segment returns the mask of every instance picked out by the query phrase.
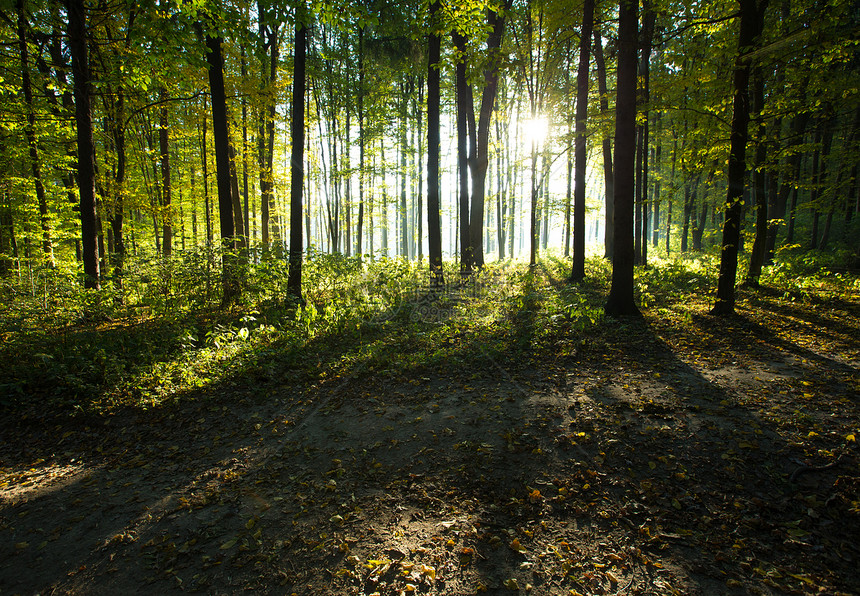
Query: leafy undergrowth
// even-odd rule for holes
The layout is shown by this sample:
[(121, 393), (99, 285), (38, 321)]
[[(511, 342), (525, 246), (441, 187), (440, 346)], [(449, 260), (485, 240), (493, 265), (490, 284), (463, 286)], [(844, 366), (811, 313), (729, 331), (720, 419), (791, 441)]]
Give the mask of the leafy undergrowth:
[[(860, 591), (856, 570), (860, 549), (860, 460), (856, 445), (858, 426), (860, 308), (851, 278), (821, 275), (815, 283), (778, 286), (770, 277), (761, 291), (741, 290), (737, 317), (719, 320), (707, 314), (714, 281), (709, 264), (665, 263), (637, 274), (643, 319), (611, 320), (601, 314), (609, 274), (601, 262), (590, 262), (587, 283), (567, 284), (565, 262), (549, 260), (535, 273), (503, 267), (466, 281), (449, 274), (449, 287), (431, 292), (408, 267), (365, 283), (362, 298), (345, 288), (330, 290), (332, 299), (354, 300), (352, 314), (336, 313), (321, 299), (303, 322), (285, 307), (242, 311), (228, 324), (203, 317), (172, 324), (175, 338), (188, 332), (196, 341), (151, 361), (188, 370), (186, 380), (165, 381), (161, 370), (139, 387), (160, 387), (147, 401), (140, 390), (126, 396), (103, 380), (96, 384), (100, 397), (78, 415), (46, 419), (30, 399), (15, 399), (5, 414), (0, 487), (0, 591), (12, 593), (227, 593), (247, 590), (278, 594), (851, 594)], [(221, 339), (199, 340), (206, 323), (226, 328)], [(88, 330), (96, 340), (121, 327)], [(116, 343), (134, 335), (116, 331)]]

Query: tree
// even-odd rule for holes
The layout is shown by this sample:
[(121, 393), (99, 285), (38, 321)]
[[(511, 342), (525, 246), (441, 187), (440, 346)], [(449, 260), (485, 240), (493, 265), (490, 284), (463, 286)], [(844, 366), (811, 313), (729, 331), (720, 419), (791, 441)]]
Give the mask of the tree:
[(302, 217), (303, 211), (304, 161), (305, 126), (305, 73), (307, 29), (305, 21), (307, 17), (305, 8), (301, 3), (296, 11), (292, 104), (291, 135), (291, 152), (290, 171), (291, 177), (289, 271), (287, 289), (290, 296), (302, 301), (301, 287), (303, 252)]
[(439, 0), (432, 0), (430, 4), (430, 32), (428, 37), (427, 118), (428, 138), (427, 193), (429, 266), (432, 285), (444, 285), (441, 239), (439, 177), (440, 145), (440, 75), (439, 68), (441, 40), (437, 30), (438, 24), (437, 19), (440, 7)]
[(579, 281), (585, 278), (585, 207), (586, 161), (587, 157), (586, 142), (586, 121), (588, 113), (588, 103), (590, 48), (593, 26), (594, 0), (585, 0), (583, 8), (583, 19), (580, 34), (579, 61), (577, 77), (575, 140), (575, 173), (574, 196), (573, 237), (573, 259), (571, 281)]
[[(611, 260), (614, 252), (614, 243), (613, 239), (614, 229), (614, 179), (612, 159), (612, 141), (610, 135), (606, 134), (602, 140), (602, 147), (605, 193), (605, 233), (604, 240), (605, 258)], [(601, 34), (597, 29), (594, 33), (595, 51), (595, 60), (597, 73), (600, 109), (602, 116), (609, 116), (609, 107), (606, 69)]]
[(95, 188), (95, 147), (93, 139), (92, 111), (90, 97), (90, 75), (87, 46), (88, 39), (85, 7), (82, 0), (66, 0), (68, 15), (68, 33), (74, 83), (75, 117), (77, 136), (78, 158), (77, 175), (81, 224), (82, 250), (85, 277), (84, 284), (87, 289), (100, 289), (100, 279)]
[(29, 154), (32, 178), (36, 193), (43, 238), (42, 249), (50, 266), (54, 265), (53, 247), (49, 213), (45, 189), (41, 172), (41, 165), (36, 136), (36, 116), (30, 78), (29, 53), (27, 35), (27, 23), (23, 0), (16, 0), (19, 52), (21, 66), (21, 80), (27, 114), (27, 121), (25, 132), (29, 149)]
[(745, 158), (750, 114), (749, 90), (750, 64), (749, 56), (757, 39), (762, 32), (764, 13), (769, 0), (739, 0), (741, 12), (738, 54), (733, 80), (734, 94), (731, 133), (731, 144), (728, 166), (728, 188), (725, 206), (725, 220), (723, 226), (723, 234), (719, 277), (715, 304), (711, 311), (714, 315), (727, 315), (734, 313), (735, 297), (735, 286), (738, 262), (738, 250), (740, 239), (742, 201), (746, 168)]
[(634, 302), (634, 263), (633, 226), (635, 166), (636, 102), (638, 10), (638, 0), (621, 0), (619, 7), (618, 60), (614, 173), (614, 248), (612, 260), (613, 267), (610, 291), (605, 308), (606, 315), (613, 316), (638, 315), (639, 311)]
[(232, 166), (230, 156), (230, 141), (223, 70), (222, 40), (220, 36), (213, 36), (207, 33), (206, 37), (207, 57), (212, 108), (212, 116), (216, 169), (222, 254), (222, 274), (223, 304), (233, 303), (238, 298), (239, 290), (238, 267), (234, 234), (232, 183), (231, 178)]

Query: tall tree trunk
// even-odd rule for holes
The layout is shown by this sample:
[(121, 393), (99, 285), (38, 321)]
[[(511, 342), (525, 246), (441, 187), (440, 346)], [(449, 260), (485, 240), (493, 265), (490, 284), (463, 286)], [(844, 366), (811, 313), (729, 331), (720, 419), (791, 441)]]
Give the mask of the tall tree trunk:
[[(768, 226), (767, 218), (768, 214), (768, 202), (766, 197), (765, 182), (767, 174), (764, 170), (764, 163), (767, 151), (766, 140), (766, 121), (760, 116), (753, 170), (755, 210), (755, 236), (750, 257), (750, 263), (745, 282), (749, 286), (758, 287), (761, 273), (765, 258)], [(755, 71), (752, 110), (760, 115), (764, 107), (764, 79), (762, 70), (759, 66)], [(774, 125), (774, 133), (778, 135), (779, 119)]]
[(44, 185), (41, 173), (41, 166), (35, 128), (36, 119), (29, 70), (29, 52), (27, 40), (27, 22), (24, 9), (24, 0), (16, 0), (19, 53), (21, 64), (21, 81), (27, 115), (27, 123), (25, 127), (25, 134), (28, 146), (32, 178), (35, 188), (42, 232), (42, 250), (50, 267), (54, 266), (53, 246), (50, 223), (50, 217)]
[(615, 146), (614, 231), (613, 267), (610, 291), (605, 308), (606, 314), (610, 316), (639, 315), (639, 311), (634, 302), (634, 227), (633, 223), (635, 171), (636, 91), (637, 67), (638, 0), (621, 0), (619, 8), (618, 60)]
[(499, 69), (501, 62), (500, 48), (505, 26), (504, 12), (510, 8), (512, 0), (506, 0), (502, 14), (492, 10), (487, 10), (487, 20), (490, 30), (486, 47), (488, 66), (483, 70), (484, 84), (478, 120), (475, 148), (476, 152), (472, 167), (472, 184), (470, 222), (470, 243), (472, 251), (471, 256), (474, 266), (480, 269), (484, 264), (483, 230), (486, 177), (489, 164), (489, 143), (490, 121), (493, 112), (498, 86)]
[(472, 269), (473, 249), (470, 236), (470, 190), (469, 179), (470, 173), (468, 153), (469, 140), (468, 135), (468, 121), (473, 110), (472, 88), (467, 82), (465, 53), (466, 39), (460, 34), (454, 31), (452, 39), (457, 57), (457, 63), (455, 68), (456, 90), (456, 128), (457, 134), (458, 196), (460, 252), (460, 269), (462, 274), (468, 274)]
[[(260, 194), (261, 241), (264, 254), (270, 250), (270, 243), (275, 242), (276, 256), (280, 255), (281, 248), (280, 229), (277, 223), (277, 219), (272, 217), (275, 204), (273, 170), (275, 129), (277, 68), (280, 60), (280, 49), (279, 26), (277, 19), (261, 19), (259, 27), (261, 44), (259, 54), (263, 76), (262, 81), (264, 104), (261, 111), (257, 138)], [(258, 12), (261, 16), (269, 13), (262, 1), (258, 0)]]
[(212, 212), (209, 191), (208, 164), (208, 143), (207, 141), (208, 119), (206, 112), (206, 102), (204, 96), (204, 112), (201, 145), (201, 156), (204, 191), (204, 211), (207, 248), (211, 248), (213, 243), (213, 239)]
[(715, 304), (711, 311), (714, 315), (727, 315), (734, 312), (736, 282), (740, 237), (742, 200), (746, 165), (745, 159), (750, 111), (748, 88), (750, 71), (750, 60), (748, 55), (763, 29), (763, 19), (768, 0), (739, 0), (741, 16), (738, 50), (739, 54), (734, 71), (734, 91), (733, 112), (728, 170), (728, 186), (725, 210), (720, 268)]
[(400, 135), (400, 169), (399, 173), (400, 181), (400, 203), (399, 207), (400, 233), (400, 255), (409, 258), (409, 222), (407, 202), (407, 163), (408, 141), (407, 129), (409, 96), (412, 91), (413, 84), (411, 80), (405, 84), (401, 84), (401, 98), (399, 131)]
[[(605, 258), (612, 259), (614, 244), (613, 240), (614, 228), (614, 182), (612, 158), (612, 142), (610, 136), (606, 135), (602, 140), (603, 163), (605, 194), (605, 225), (604, 242)], [(594, 48), (597, 73), (600, 108), (602, 116), (607, 116), (609, 112), (608, 93), (605, 61), (600, 31), (594, 30)]]
[(635, 263), (647, 265), (647, 219), (649, 210), (647, 193), (648, 189), (649, 122), (649, 112), (648, 103), (650, 99), (649, 79), (650, 75), (650, 58), (656, 14), (647, 0), (643, 4), (644, 12), (640, 38), (641, 50), (639, 69), (638, 107), (642, 124), (639, 129), (639, 135), (637, 142), (636, 207), (635, 238)]
[(428, 220), (429, 264), (431, 284), (439, 286), (444, 284), (441, 241), (440, 197), (439, 184), (440, 146), (440, 53), (441, 39), (437, 32), (438, 25), (439, 0), (432, 0), (430, 4), (430, 25), (431, 31), (428, 41), (428, 72), (427, 113), (428, 135), (427, 198)]
[[(242, 122), (242, 162), (243, 198), (244, 202), (243, 215), (243, 229), (246, 241), (246, 246), (250, 244), (251, 237), (250, 228), (249, 192), (248, 169), (248, 153), (249, 149), (248, 142), (248, 113), (247, 98), (244, 93), (241, 98)], [(245, 45), (241, 43), (241, 76), (243, 81), (247, 78), (246, 66)]]
[[(164, 256), (170, 257), (172, 253), (173, 231), (171, 208), (172, 195), (170, 158), (169, 153), (169, 138), (168, 109), (166, 103), (161, 106), (159, 113), (159, 144), (161, 183), (161, 204), (163, 251)], [(168, 98), (166, 91), (162, 90), (159, 96), (161, 101), (166, 102)]]
[(813, 210), (813, 224), (809, 248), (814, 249), (819, 247), (819, 240), (818, 235), (821, 211), (820, 198), (825, 191), (825, 185), (827, 181), (828, 169), (827, 167), (833, 140), (833, 127), (830, 122), (823, 122), (825, 129), (822, 136), (823, 138), (820, 152), (820, 156), (816, 161), (816, 165), (813, 171), (817, 170), (817, 175), (813, 173), (813, 186), (810, 200), (810, 204)]
[(110, 222), (114, 243), (114, 285), (120, 294), (117, 300), (122, 300), (121, 296), (123, 272), (126, 253), (124, 238), (124, 204), (126, 165), (125, 112), (124, 93), (120, 90), (117, 94), (115, 102), (116, 111), (114, 124), (112, 130), (117, 162), (115, 175), (116, 195)]
[[(768, 217), (769, 221), (766, 262), (772, 261), (774, 255), (779, 227), (779, 222), (785, 220), (787, 215), (787, 206), (789, 195), (798, 182), (802, 161), (802, 153), (793, 149), (802, 143), (809, 118), (809, 113), (804, 112), (792, 117), (791, 129), (788, 146), (787, 171), (778, 193), (771, 191)], [(788, 223), (793, 226), (793, 215)]]
[(209, 50), (207, 57), (212, 108), (213, 131), (218, 195), (220, 230), (222, 250), (222, 285), (223, 293), (222, 300), (225, 305), (234, 302), (240, 293), (236, 252), (231, 172), (233, 169), (230, 157), (230, 143), (223, 71), (222, 38), (206, 35), (206, 45)]
[(634, 263), (637, 265), (642, 264), (641, 250), (642, 238), (642, 217), (643, 203), (642, 196), (643, 178), (642, 173), (643, 169), (644, 137), (645, 126), (639, 123), (636, 128), (636, 147), (635, 170), (635, 196), (634, 233)]
[(67, 0), (69, 47), (71, 53), (74, 82), (75, 116), (77, 132), (78, 158), (77, 175), (79, 194), (83, 258), (85, 279), (84, 286), (90, 289), (100, 289), (99, 256), (97, 242), (97, 236), (95, 188), (95, 153), (90, 96), (90, 75), (87, 52), (87, 34), (85, 9), (83, 0)]
[(364, 104), (364, 59), (363, 54), (364, 26), (358, 29), (358, 72), (359, 80), (358, 85), (357, 114), (359, 122), (359, 169), (358, 173), (359, 193), (358, 217), (355, 244), (356, 242), (355, 255), (363, 255), (363, 236), (364, 214), (365, 207), (364, 202), (365, 149)]
[(420, 76), (418, 86), (418, 96), (416, 112), (418, 143), (418, 183), (416, 212), (417, 214), (417, 254), (415, 250), (413, 253), (418, 255), (419, 261), (423, 260), (423, 182), (424, 171), (422, 153), (423, 138), (422, 116), (424, 97), (424, 77)]
[(305, 124), (305, 86), (306, 46), (306, 8), (303, 2), (297, 8), (296, 13), (292, 102), (290, 175), (291, 184), (290, 199), (290, 227), (289, 272), (287, 286), (288, 293), (302, 302), (302, 277), (303, 247), (302, 226), (303, 203)]
[(586, 142), (586, 124), (588, 113), (589, 68), (591, 43), (593, 26), (594, 0), (584, 0), (582, 28), (580, 34), (579, 60), (577, 79), (575, 138), (575, 172), (573, 228), (573, 261), (570, 281), (579, 281), (585, 278), (585, 228), (587, 151)]

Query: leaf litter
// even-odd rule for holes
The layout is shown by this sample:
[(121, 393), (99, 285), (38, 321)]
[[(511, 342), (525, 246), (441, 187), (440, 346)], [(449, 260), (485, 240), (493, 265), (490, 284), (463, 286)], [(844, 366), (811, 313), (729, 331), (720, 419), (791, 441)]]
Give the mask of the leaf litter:
[[(248, 388), (238, 382), (185, 401), (180, 407), (64, 421), (48, 428), (34, 422), (5, 420), (0, 475), (1, 591), (11, 593), (220, 593), (244, 590), (289, 594), (810, 594), (859, 593), (860, 477), (858, 473), (858, 309), (855, 303), (803, 304), (749, 295), (735, 320), (712, 320), (701, 305), (646, 315), (643, 321), (606, 321), (572, 350), (551, 341), (503, 360), (497, 353), (463, 361), (342, 372), (314, 385), (283, 382)], [(465, 330), (452, 331), (452, 349), (474, 349)]]

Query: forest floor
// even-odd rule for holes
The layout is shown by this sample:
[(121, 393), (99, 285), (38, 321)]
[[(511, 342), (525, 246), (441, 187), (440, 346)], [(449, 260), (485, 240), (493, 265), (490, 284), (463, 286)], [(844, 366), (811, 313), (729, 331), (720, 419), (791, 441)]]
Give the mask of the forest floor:
[(433, 337), (445, 354), (432, 360), (397, 360), (397, 356), (427, 350), (423, 342), (433, 323), (379, 332), (389, 356), (344, 357), (346, 349), (323, 352), (312, 376), (275, 363), (183, 396), (177, 406), (118, 410), (109, 414), (51, 418), (37, 409), (4, 415), (0, 451), (0, 594), (167, 594), (171, 593), (364, 594), (860, 594), (860, 459), (855, 438), (860, 434), (860, 302), (846, 299), (800, 300), (744, 289), (736, 317), (721, 320), (707, 315), (707, 300), (688, 299), (666, 307), (645, 309), (643, 319), (604, 320), (580, 334), (561, 325), (556, 334), (531, 343), (540, 324), (524, 309), (483, 329), (495, 338), (454, 326)]

